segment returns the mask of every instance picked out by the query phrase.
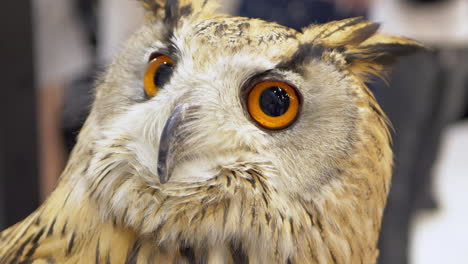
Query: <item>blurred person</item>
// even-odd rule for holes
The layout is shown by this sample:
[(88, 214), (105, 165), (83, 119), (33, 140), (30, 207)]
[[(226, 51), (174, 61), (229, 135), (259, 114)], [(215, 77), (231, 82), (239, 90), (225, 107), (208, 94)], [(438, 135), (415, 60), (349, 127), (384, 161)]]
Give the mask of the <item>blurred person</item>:
[(113, 56), (134, 31), (143, 23), (143, 11), (136, 1), (94, 0), (74, 0), (80, 12), (82, 24), (86, 30), (87, 38), (92, 50), (92, 63), (86, 70), (75, 77), (67, 86), (62, 112), (61, 122), (63, 135), (67, 152), (71, 151), (76, 142), (76, 138), (89, 112), (93, 97), (93, 89), (96, 78)]
[[(92, 0), (34, 0), (33, 7), (35, 41), (36, 71), (38, 83), (38, 110), (40, 153), (40, 196), (44, 200), (53, 189), (57, 180), (63, 169), (67, 156), (67, 151), (64, 146), (64, 139), (61, 130), (64, 126), (68, 129), (77, 122), (81, 122), (81, 118), (72, 118), (85, 114), (88, 105), (82, 108), (80, 104), (88, 104), (87, 99), (90, 95), (95, 73), (91, 73), (96, 66), (108, 60), (119, 46), (120, 41), (125, 40), (142, 21), (142, 12), (136, 3), (132, 1)], [(72, 120), (62, 123), (62, 107), (65, 104), (68, 111), (64, 118), (68, 117)], [(76, 135), (78, 131), (71, 131), (65, 139), (67, 142)], [(72, 89), (83, 89), (76, 92)], [(92, 85), (87, 87), (87, 82)]]
[(63, 147), (63, 142), (60, 131), (60, 112), (65, 84), (76, 76), (78, 72), (83, 72), (90, 62), (90, 55), (87, 49), (83, 31), (77, 19), (70, 1), (48, 0), (36, 0), (32, 2), (33, 6), (34, 35), (35, 39), (35, 68), (38, 91), (38, 113), (39, 139), (40, 195), (43, 200), (52, 189), (64, 166), (66, 159), (66, 153)]
[(113, 57), (123, 44), (142, 24), (144, 20), (144, 11), (136, 0), (99, 0), (98, 21), (99, 25), (98, 38), (98, 54), (101, 64), (105, 64), (109, 62), (112, 57)]
[(426, 43), (433, 51), (404, 58), (394, 69), (390, 77), (390, 88), (382, 87), (378, 89), (378, 96), (384, 110), (388, 115), (395, 129), (393, 137), (395, 158), (394, 175), (383, 222), (380, 240), (381, 255), (378, 262), (382, 264), (399, 263), (404, 264), (409, 262), (408, 251), (411, 218), (418, 209), (434, 209), (437, 205), (432, 193), (432, 169), (438, 153), (442, 133), (444, 129), (462, 115), (466, 101), (468, 85), (468, 0), (375, 0), (370, 11), (371, 19), (382, 22), (383, 31), (392, 34), (404, 35)]

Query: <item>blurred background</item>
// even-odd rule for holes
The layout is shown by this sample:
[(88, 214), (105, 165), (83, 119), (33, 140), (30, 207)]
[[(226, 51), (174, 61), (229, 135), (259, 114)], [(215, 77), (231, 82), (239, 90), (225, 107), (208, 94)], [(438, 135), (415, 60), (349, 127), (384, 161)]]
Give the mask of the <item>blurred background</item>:
[[(379, 243), (381, 251), (379, 263), (394, 264), (466, 263), (468, 256), (468, 101), (468, 0), (221, 0), (222, 12), (244, 16), (257, 17), (299, 29), (313, 23), (319, 23), (355, 16), (364, 16), (381, 24), (384, 32), (406, 36), (423, 42), (432, 47), (431, 51), (416, 54), (401, 60), (389, 76), (389, 85), (377, 80), (370, 85), (395, 127), (394, 134), (395, 170)], [(53, 189), (88, 112), (92, 97), (93, 82), (97, 73), (106, 65), (122, 44), (143, 21), (143, 13), (135, 0), (23, 0), (4, 2), (0, 12), (1, 28), (0, 41), (3, 63), (0, 64), (3, 90), (0, 100), (1, 119), (0, 126), (0, 231), (18, 221), (33, 211)]]

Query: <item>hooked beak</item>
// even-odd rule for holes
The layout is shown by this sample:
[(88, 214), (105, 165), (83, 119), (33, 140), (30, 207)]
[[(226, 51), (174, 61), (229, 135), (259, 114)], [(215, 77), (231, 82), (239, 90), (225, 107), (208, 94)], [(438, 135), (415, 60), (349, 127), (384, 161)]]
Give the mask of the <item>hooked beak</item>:
[(158, 160), (157, 169), (159, 177), (160, 183), (163, 184), (167, 182), (170, 178), (174, 168), (175, 162), (174, 160), (177, 153), (179, 147), (184, 140), (185, 136), (182, 135), (179, 130), (180, 125), (184, 123), (186, 116), (188, 110), (193, 107), (186, 104), (181, 104), (176, 107), (164, 126), (160, 139), (159, 145)]

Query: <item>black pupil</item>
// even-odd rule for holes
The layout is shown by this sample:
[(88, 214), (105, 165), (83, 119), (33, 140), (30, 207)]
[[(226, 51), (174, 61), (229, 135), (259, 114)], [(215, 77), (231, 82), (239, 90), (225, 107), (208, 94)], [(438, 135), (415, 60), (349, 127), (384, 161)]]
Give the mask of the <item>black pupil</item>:
[(163, 87), (169, 80), (173, 71), (173, 64), (166, 62), (165, 62), (159, 66), (156, 71), (154, 75), (154, 84), (159, 88)]
[(277, 117), (282, 115), (287, 112), (290, 104), (290, 98), (288, 93), (283, 89), (277, 86), (273, 86), (268, 88), (267, 88), (262, 92), (260, 96), (259, 101), (260, 106), (264, 113), (268, 115), (273, 117)]

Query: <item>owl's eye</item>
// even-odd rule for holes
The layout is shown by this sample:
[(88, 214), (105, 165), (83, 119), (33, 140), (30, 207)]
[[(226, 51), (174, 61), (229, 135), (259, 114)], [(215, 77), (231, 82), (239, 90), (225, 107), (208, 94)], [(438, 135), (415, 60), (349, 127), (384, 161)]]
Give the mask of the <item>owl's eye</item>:
[(299, 100), (298, 93), (295, 88), (285, 82), (277, 81), (263, 81), (256, 84), (250, 91), (248, 95), (247, 102), (248, 111), (252, 118), (262, 126), (268, 129), (277, 130), (285, 128), (292, 124), (297, 118), (299, 111)]
[(161, 89), (169, 80), (173, 71), (174, 66), (175, 62), (170, 58), (164, 55), (158, 55), (151, 59), (149, 63), (145, 72), (144, 81), (145, 92), (147, 96), (152, 97), (156, 95), (159, 89)]

